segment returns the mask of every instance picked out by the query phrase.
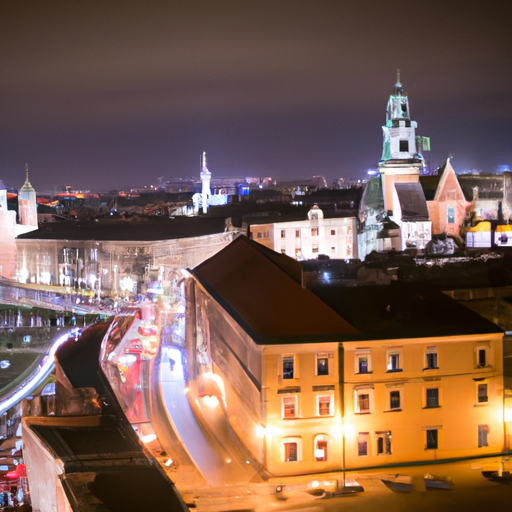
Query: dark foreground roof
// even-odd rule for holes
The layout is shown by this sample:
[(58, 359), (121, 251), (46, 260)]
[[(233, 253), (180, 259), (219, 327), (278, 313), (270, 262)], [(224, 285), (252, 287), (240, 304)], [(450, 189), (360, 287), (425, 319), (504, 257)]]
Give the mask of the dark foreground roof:
[(257, 343), (267, 344), (303, 341), (316, 341), (339, 340), (349, 337), (357, 336), (358, 331), (312, 293), (301, 286), (299, 276), (301, 271), (300, 264), (293, 259), (270, 250), (242, 235), (215, 255), (192, 270), (193, 274), (211, 295), (232, 315)]
[(414, 338), (497, 333), (503, 332), (500, 328), (441, 292), (418, 284), (393, 283), (387, 286), (364, 286), (351, 288), (329, 285), (316, 285), (310, 288), (314, 293), (339, 314), (358, 329), (362, 331), (367, 339)]
[(105, 219), (82, 221), (74, 221), (43, 223), (39, 225), (39, 229), (19, 236), (19, 239), (68, 240), (143, 241), (152, 241), (202, 236), (225, 232), (225, 221), (224, 217), (201, 216), (199, 217), (144, 217), (139, 220)]

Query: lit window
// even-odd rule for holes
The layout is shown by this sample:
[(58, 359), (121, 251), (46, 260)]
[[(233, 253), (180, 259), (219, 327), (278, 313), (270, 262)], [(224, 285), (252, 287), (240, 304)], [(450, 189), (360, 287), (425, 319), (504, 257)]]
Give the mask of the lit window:
[(283, 357), (283, 379), (293, 379), (294, 377), (294, 356), (287, 356)]
[(358, 456), (366, 456), (370, 453), (368, 452), (369, 446), (369, 433), (367, 432), (360, 432), (358, 435)]
[(426, 432), (426, 449), (437, 449), (438, 447), (438, 429), (427, 429)]
[(400, 352), (396, 350), (392, 350), (394, 351), (388, 351), (387, 356), (387, 370), (388, 372), (392, 372), (401, 371), (400, 362)]
[(427, 388), (426, 391), (426, 407), (429, 408), (434, 407), (438, 407), (439, 405), (439, 388)]
[(358, 394), (358, 408), (359, 412), (369, 412), (370, 408), (370, 399), (369, 394), (365, 394), (361, 393), (362, 394)]
[(318, 228), (311, 228), (311, 235), (314, 236), (318, 236)]
[(391, 455), (391, 431), (383, 431), (381, 432), (376, 432), (377, 444), (377, 455)]
[(317, 398), (317, 416), (332, 416), (332, 395), (319, 395)]
[(433, 346), (431, 346), (426, 348), (426, 369), (438, 369), (438, 360), (437, 347)]
[(479, 368), (487, 367), (491, 365), (491, 356), (490, 347), (489, 343), (478, 343), (476, 346), (476, 367)]
[(401, 394), (400, 390), (393, 390), (389, 392), (389, 404), (390, 410), (397, 410), (401, 409)]
[(328, 437), (322, 434), (315, 437), (314, 446), (314, 454), (316, 461), (328, 461)]
[(454, 205), (450, 205), (448, 206), (447, 207), (447, 222), (452, 224), (455, 223)]
[(288, 438), (282, 441), (282, 453), (284, 462), (291, 462), (300, 461), (302, 458), (302, 442), (300, 438)]
[(486, 383), (479, 383), (477, 387), (478, 403), (487, 403), (488, 401), (488, 384)]
[(355, 388), (355, 413), (365, 414), (371, 412), (372, 403), (373, 399), (373, 388), (366, 387), (362, 388)]
[(371, 359), (369, 351), (360, 352), (360, 353), (356, 352), (355, 357), (355, 373), (364, 374), (371, 373)]
[(329, 354), (317, 354), (317, 375), (320, 376), (325, 375), (329, 375)]
[(297, 396), (286, 396), (282, 398), (282, 418), (297, 418)]
[(479, 425), (478, 428), (478, 447), (484, 447), (488, 446), (488, 435), (490, 430), (488, 426), (489, 425)]

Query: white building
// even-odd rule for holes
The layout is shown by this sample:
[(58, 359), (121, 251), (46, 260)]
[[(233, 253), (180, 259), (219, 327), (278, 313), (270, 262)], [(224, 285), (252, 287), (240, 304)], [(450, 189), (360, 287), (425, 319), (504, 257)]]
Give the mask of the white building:
[(357, 226), (355, 217), (333, 218), (325, 219), (323, 211), (315, 205), (308, 213), (308, 220), (294, 221), (254, 225), (250, 225), (250, 238), (275, 251), (300, 260), (309, 259), (315, 259), (320, 255), (326, 255), (334, 259), (349, 259), (358, 257), (357, 244)]

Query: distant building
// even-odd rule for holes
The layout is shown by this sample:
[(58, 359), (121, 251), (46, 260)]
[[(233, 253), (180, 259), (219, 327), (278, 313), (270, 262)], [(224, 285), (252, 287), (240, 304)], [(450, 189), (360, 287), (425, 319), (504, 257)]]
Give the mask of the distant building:
[(250, 226), (250, 237), (254, 240), (277, 252), (282, 253), (299, 260), (314, 259), (322, 255), (337, 259), (348, 259), (357, 258), (357, 226), (355, 217), (340, 217), (325, 219), (323, 211), (315, 205), (308, 213), (308, 219), (299, 221), (279, 222), (268, 224), (254, 224)]
[(16, 272), (16, 243), (15, 239), (20, 235), (37, 229), (37, 218), (35, 196), (35, 192), (28, 181), (28, 174), (24, 185), (20, 191), (19, 200), (21, 200), (20, 207), (21, 224), (16, 222), (16, 212), (13, 210), (8, 210), (7, 195), (7, 189), (0, 179), (0, 276), (10, 279), (14, 279)]
[(18, 204), (20, 223), (23, 225), (32, 226), (37, 229), (38, 224), (37, 209), (36, 192), (29, 181), (28, 172), (28, 166), (27, 166), (25, 182), (19, 191), (18, 196)]
[(149, 282), (159, 282), (163, 292), (170, 286), (170, 277), (173, 270), (195, 266), (231, 242), (237, 235), (237, 231), (226, 231), (224, 218), (148, 217), (142, 222), (109, 219), (97, 221), (75, 221), (41, 224), (39, 230), (16, 238), (17, 254), (12, 277), (23, 283), (54, 285), (85, 289), (114, 296), (128, 297), (145, 292)]
[[(450, 159), (447, 159), (446, 163), (440, 168), (437, 177), (437, 185), (432, 192), (424, 189), (425, 194), (427, 198), (427, 204), (432, 225), (432, 234), (443, 234), (460, 236), (460, 229), (471, 207), (471, 201), (466, 200), (458, 178), (451, 164)], [(423, 187), (423, 182), (432, 177), (421, 177), (420, 181)]]
[(361, 226), (358, 241), (360, 258), (364, 259), (371, 251), (404, 250), (408, 248), (423, 250), (431, 239), (431, 223), (424, 193), (419, 181), (420, 173), (425, 166), (424, 159), (420, 152), (423, 141), (423, 137), (416, 137), (415, 130), (418, 124), (410, 118), (408, 97), (404, 93), (398, 76), (393, 93), (389, 99), (386, 111), (386, 124), (383, 128), (383, 151), (379, 167), (379, 176), (369, 179), (362, 199), (360, 209)]

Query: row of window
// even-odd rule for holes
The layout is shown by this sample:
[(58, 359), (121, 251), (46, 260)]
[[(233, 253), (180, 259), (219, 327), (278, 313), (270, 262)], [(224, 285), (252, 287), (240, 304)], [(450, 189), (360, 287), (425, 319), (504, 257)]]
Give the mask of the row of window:
[[(333, 370), (329, 366), (329, 359), (333, 360), (333, 355), (332, 351), (327, 353), (322, 353), (316, 354), (316, 375), (323, 376), (331, 374)], [(283, 379), (292, 379), (297, 378), (296, 371), (296, 367), (295, 356), (292, 355), (288, 356), (283, 356), (282, 361), (282, 375)]]
[[(345, 228), (341, 228), (342, 230), (342, 234), (345, 235), (350, 235), (352, 232), (352, 226), (348, 226)], [(315, 227), (311, 228), (311, 236), (319, 236), (319, 229), (318, 227)], [(300, 239), (301, 235), (301, 230), (296, 228), (295, 233), (295, 237)], [(281, 231), (280, 229), (280, 237), (282, 238), (286, 238), (286, 230), (282, 229)], [(336, 236), (336, 229), (330, 229), (330, 236)]]
[[(369, 413), (373, 412), (373, 391), (373, 387), (355, 388), (354, 409), (356, 413)], [(433, 408), (441, 406), (441, 388), (436, 386), (424, 388), (423, 408)], [(387, 390), (387, 410), (394, 411), (402, 409), (403, 393), (403, 387)], [(475, 403), (480, 404), (485, 404), (489, 402), (488, 391), (488, 383), (484, 382), (477, 382), (475, 386)]]
[[(362, 414), (372, 413), (374, 410), (374, 391), (373, 387), (365, 387), (354, 389), (354, 409), (355, 413)], [(282, 397), (281, 404), (281, 418), (286, 419), (299, 418), (298, 395), (290, 394)], [(316, 408), (315, 415), (319, 417), (326, 416), (332, 416), (334, 413), (334, 398), (333, 394), (321, 393), (316, 395)], [(386, 402), (388, 411), (398, 411), (402, 409), (403, 403), (403, 387), (398, 387), (394, 389), (388, 389), (386, 393)], [(435, 408), (441, 406), (441, 387), (425, 387), (424, 391), (423, 408)], [(476, 389), (475, 404), (487, 404), (489, 400), (487, 382), (476, 382)]]
[[(347, 258), (352, 256), (352, 244), (347, 242), (345, 249), (345, 254)], [(296, 258), (302, 256), (302, 252), (303, 252), (301, 247), (295, 247), (294, 253)], [(319, 246), (314, 244), (313, 244), (311, 248), (311, 253), (319, 253)], [(336, 254), (337, 250), (337, 246), (331, 246), (330, 249), (331, 254)], [(287, 255), (286, 248), (281, 248), (281, 253)]]
[[(371, 349), (361, 349), (356, 351), (355, 356), (355, 368), (354, 372), (357, 374), (363, 374), (372, 373), (371, 354)], [(400, 348), (395, 348), (387, 350), (386, 363), (386, 368), (387, 372), (398, 372), (403, 370), (402, 355)], [(485, 367), (490, 365), (490, 346), (478, 344), (475, 350), (475, 366), (481, 368)], [(439, 365), (438, 350), (436, 346), (430, 346), (425, 349), (424, 369), (439, 369)]]
[[(358, 457), (364, 457), (373, 455), (392, 455), (392, 431), (387, 431), (375, 431), (372, 448), (370, 432), (359, 432), (357, 436), (357, 453)], [(302, 460), (302, 439), (299, 437), (290, 437), (282, 440), (282, 458), (283, 462), (296, 462)], [(323, 462), (329, 460), (329, 446), (332, 441), (328, 435), (324, 434), (320, 434), (314, 437), (314, 460)], [(424, 431), (424, 450), (434, 450), (439, 449), (439, 433), (442, 427), (427, 427), (423, 429)], [(477, 438), (477, 445), (479, 448), (488, 446), (488, 439), (489, 429), (488, 425), (478, 425)]]
[[(372, 372), (371, 349), (358, 349), (355, 353), (355, 365), (354, 372), (357, 374), (367, 374)], [(399, 372), (403, 370), (402, 353), (400, 348), (393, 348), (387, 350), (386, 363), (386, 368), (387, 372)], [(475, 363), (476, 367), (481, 368), (491, 365), (490, 354), (490, 345), (478, 343), (475, 349)], [(292, 379), (297, 378), (297, 371), (295, 355), (287, 355), (282, 357), (282, 375), (283, 379)], [(316, 354), (316, 376), (329, 375), (334, 370), (329, 368), (329, 359), (333, 357), (333, 352)], [(438, 347), (434, 346), (427, 346), (425, 350), (424, 369), (439, 369)]]
[[(300, 417), (298, 406), (298, 395), (288, 395), (282, 397), (281, 406), (281, 414), (283, 419), (291, 419)], [(317, 417), (328, 416), (332, 416), (334, 413), (334, 399), (333, 395), (327, 394), (320, 394), (316, 396), (316, 409), (315, 413)]]

